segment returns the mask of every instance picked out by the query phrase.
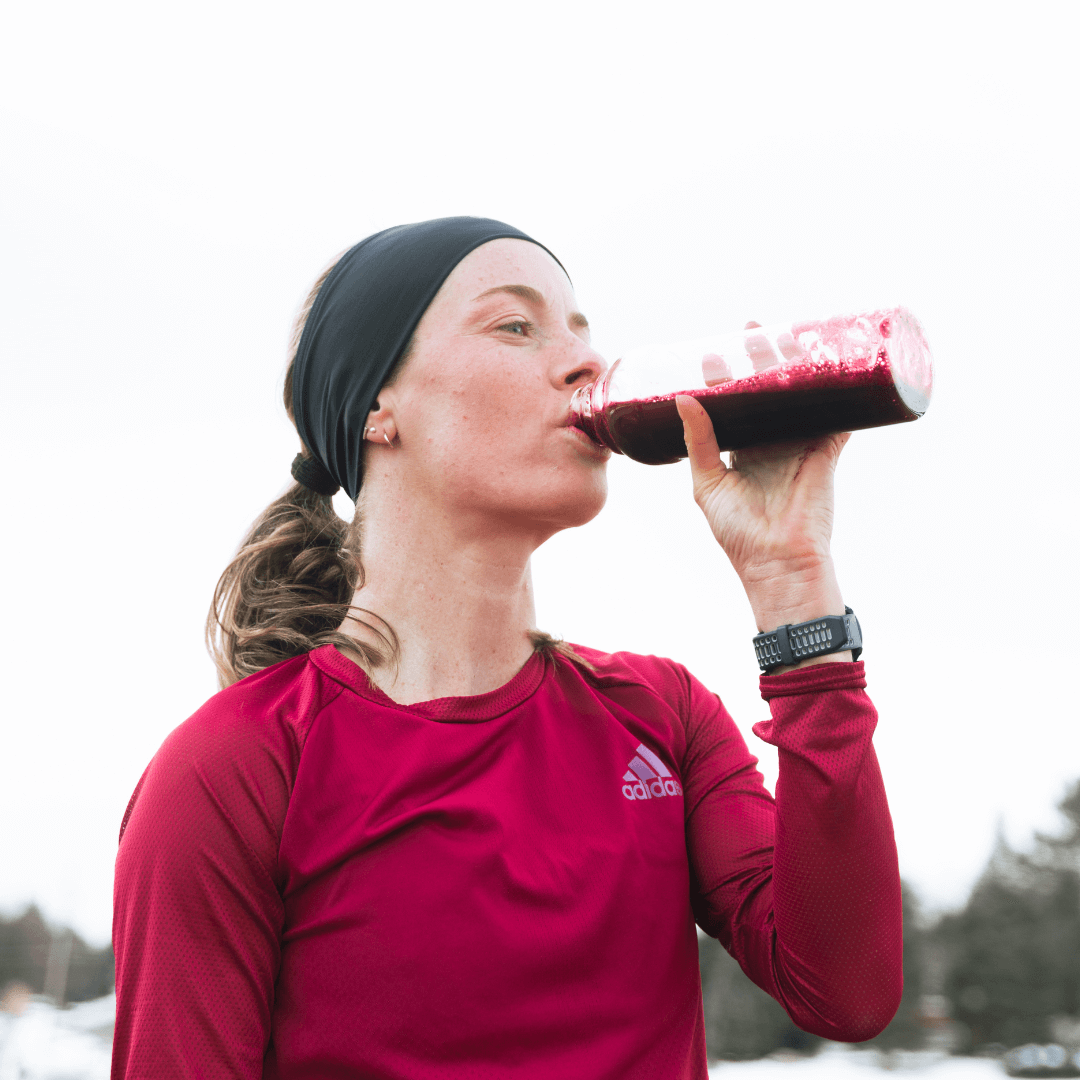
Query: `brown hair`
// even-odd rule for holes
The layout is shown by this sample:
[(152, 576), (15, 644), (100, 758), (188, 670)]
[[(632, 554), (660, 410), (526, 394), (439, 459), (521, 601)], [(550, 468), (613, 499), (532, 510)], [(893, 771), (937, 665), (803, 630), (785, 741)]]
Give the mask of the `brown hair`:
[[(358, 507), (350, 524), (336, 514), (330, 496), (319, 495), (295, 481), (253, 524), (217, 583), (206, 625), (206, 640), (222, 688), (284, 659), (301, 655), (327, 643), (337, 646), (367, 672), (398, 660), (399, 640), (391, 627), (374, 613), (352, 606), (353, 594), (365, 581), (360, 556), (361, 515)], [(336, 263), (336, 258), (320, 275), (305, 298), (291, 331), (283, 397), (286, 412), (293, 423), (293, 367), (303, 329), (319, 290)], [(591, 666), (561, 641), (541, 631), (528, 632), (535, 649), (558, 653), (591, 670)], [(374, 643), (361, 641), (338, 630), (347, 616), (373, 633)], [(384, 385), (392, 383), (411, 354), (415, 337), (407, 343)], [(310, 450), (301, 442), (301, 453), (310, 458)]]

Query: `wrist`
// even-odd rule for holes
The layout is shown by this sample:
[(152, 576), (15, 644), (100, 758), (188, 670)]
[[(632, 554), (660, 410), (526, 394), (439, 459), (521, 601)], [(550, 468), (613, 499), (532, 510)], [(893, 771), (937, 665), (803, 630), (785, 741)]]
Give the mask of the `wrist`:
[(831, 559), (795, 563), (769, 564), (756, 567), (742, 575), (742, 580), (759, 632), (768, 632), (782, 625), (791, 625), (830, 615), (844, 615), (845, 608)]

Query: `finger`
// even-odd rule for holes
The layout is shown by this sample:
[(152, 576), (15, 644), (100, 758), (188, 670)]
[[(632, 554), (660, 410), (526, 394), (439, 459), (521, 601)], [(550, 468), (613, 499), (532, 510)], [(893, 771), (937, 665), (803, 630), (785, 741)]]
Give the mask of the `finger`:
[(689, 395), (677, 395), (675, 399), (677, 409), (683, 422), (684, 436), (695, 484), (705, 475), (718, 470), (721, 476), (727, 471), (719, 450), (710, 418), (699, 402)]

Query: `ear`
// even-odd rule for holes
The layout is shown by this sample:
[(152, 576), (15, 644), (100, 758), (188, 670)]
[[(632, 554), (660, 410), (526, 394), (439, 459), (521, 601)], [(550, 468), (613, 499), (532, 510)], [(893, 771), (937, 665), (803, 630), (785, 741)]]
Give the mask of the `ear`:
[(365, 441), (381, 445), (393, 444), (397, 436), (396, 422), (394, 418), (393, 399), (393, 392), (388, 388), (384, 388), (368, 414), (365, 424)]

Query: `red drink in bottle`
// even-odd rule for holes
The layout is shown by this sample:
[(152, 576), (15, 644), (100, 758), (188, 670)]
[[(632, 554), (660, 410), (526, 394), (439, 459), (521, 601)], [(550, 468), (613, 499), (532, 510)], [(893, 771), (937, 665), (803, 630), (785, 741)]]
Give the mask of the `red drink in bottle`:
[(637, 350), (616, 362), (599, 380), (578, 390), (572, 399), (573, 423), (599, 442), (635, 460), (652, 465), (673, 462), (687, 456), (674, 397), (683, 394), (695, 397), (709, 413), (721, 450), (812, 438), (825, 434), (917, 420), (927, 409), (932, 388), (932, 357), (921, 326), (912, 314), (901, 307), (780, 326), (758, 327), (721, 337)]

